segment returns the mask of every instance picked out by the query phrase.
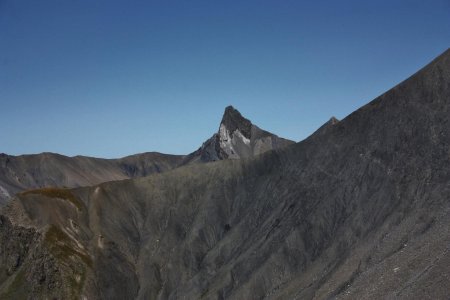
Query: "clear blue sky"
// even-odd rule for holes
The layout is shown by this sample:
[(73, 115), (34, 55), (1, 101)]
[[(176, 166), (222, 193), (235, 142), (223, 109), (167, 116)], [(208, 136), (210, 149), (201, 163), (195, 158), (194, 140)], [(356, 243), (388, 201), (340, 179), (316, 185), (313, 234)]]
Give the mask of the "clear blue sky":
[(296, 141), (306, 137), (333, 115), (340, 119), (412, 74), (450, 46), (450, 0), (322, 1), (211, 1), (198, 1), (28, 0), (0, 0), (0, 153), (21, 154), (48, 151), (71, 155), (78, 154), (103, 157), (118, 157), (139, 152), (154, 151), (179, 154), (190, 153), (217, 130), (225, 106), (231, 104), (260, 127)]

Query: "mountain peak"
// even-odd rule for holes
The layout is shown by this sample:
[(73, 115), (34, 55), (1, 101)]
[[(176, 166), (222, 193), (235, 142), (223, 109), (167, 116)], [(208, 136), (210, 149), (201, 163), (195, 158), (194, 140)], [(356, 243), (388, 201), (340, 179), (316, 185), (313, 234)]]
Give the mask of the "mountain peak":
[(316, 136), (325, 134), (326, 133), (335, 125), (340, 121), (335, 117), (333, 115), (331, 118), (315, 131), (312, 135)]
[(251, 121), (242, 116), (240, 112), (231, 105), (226, 107), (221, 122), (220, 127), (225, 127), (231, 133), (237, 130), (239, 130), (245, 137), (250, 138), (251, 136), (251, 129), (252, 125)]
[(281, 138), (252, 124), (252, 122), (241, 115), (237, 109), (230, 105), (225, 108), (218, 131), (211, 138), (204, 142), (200, 148), (186, 157), (182, 165), (198, 161), (206, 162), (227, 159), (234, 159), (251, 157), (267, 151), (284, 147), (293, 143), (292, 141)]
[(225, 109), (224, 114), (231, 113), (235, 112), (236, 111), (238, 110), (236, 109), (231, 105), (228, 105)]
[(327, 123), (328, 123), (332, 125), (333, 125), (339, 122), (339, 121), (336, 117), (332, 116)]

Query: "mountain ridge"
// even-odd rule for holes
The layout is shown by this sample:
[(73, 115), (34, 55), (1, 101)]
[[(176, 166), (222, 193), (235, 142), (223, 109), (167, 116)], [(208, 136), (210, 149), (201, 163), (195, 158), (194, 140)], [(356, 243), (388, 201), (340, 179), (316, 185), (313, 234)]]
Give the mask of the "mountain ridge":
[(117, 159), (106, 159), (81, 156), (70, 157), (55, 153), (46, 152), (39, 154), (22, 155), (18, 156), (4, 155), (0, 156), (0, 189), (7, 192), (0, 196), (0, 205), (5, 204), (15, 193), (29, 189), (52, 186), (66, 186), (71, 187), (86, 186), (112, 180), (117, 180), (142, 176), (171, 169), (177, 166), (184, 156), (169, 155), (153, 152), (144, 153)]
[[(6, 204), (16, 193), (26, 190), (47, 187), (71, 187), (88, 186), (110, 181), (141, 177), (170, 170), (186, 164), (207, 162), (211, 161), (232, 158), (222, 144), (221, 139), (215, 134), (196, 151), (188, 155), (174, 155), (155, 152), (146, 152), (113, 159), (109, 159), (77, 155), (72, 157), (56, 153), (48, 152), (37, 154), (29, 154), (14, 156), (0, 153), (0, 206)], [(263, 136), (257, 138), (266, 137), (271, 141), (282, 141), (278, 144), (263, 144), (262, 150), (254, 151), (257, 154), (293, 143), (278, 137), (258, 128), (245, 118), (233, 106), (228, 106), (225, 110), (221, 123), (230, 127), (239, 135), (241, 131), (249, 137), (256, 132)], [(246, 155), (250, 150), (244, 149)]]

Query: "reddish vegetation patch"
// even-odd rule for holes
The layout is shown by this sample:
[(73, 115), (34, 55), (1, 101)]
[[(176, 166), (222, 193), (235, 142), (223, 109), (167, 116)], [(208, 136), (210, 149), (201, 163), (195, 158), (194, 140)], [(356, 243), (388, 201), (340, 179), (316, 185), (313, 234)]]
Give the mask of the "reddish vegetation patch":
[(83, 208), (83, 204), (79, 199), (75, 197), (69, 189), (59, 188), (52, 188), (48, 187), (50, 188), (44, 188), (26, 191), (21, 193), (21, 195), (28, 195), (32, 194), (41, 195), (51, 198), (56, 198), (63, 199), (69, 201), (76, 206), (79, 211)]

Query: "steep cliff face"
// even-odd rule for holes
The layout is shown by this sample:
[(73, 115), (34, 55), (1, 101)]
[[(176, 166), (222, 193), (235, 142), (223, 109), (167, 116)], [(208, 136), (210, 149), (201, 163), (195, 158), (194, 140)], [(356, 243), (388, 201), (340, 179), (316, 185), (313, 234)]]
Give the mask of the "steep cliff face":
[[(37, 190), (18, 195), (2, 212), (15, 225), (1, 226), (0, 231), (14, 242), (31, 229), (30, 248), (45, 252), (55, 259), (56, 274), (69, 274), (64, 267), (75, 264), (76, 275), (85, 270), (85, 280), (76, 289), (81, 297), (97, 299), (389, 299), (442, 299), (448, 297), (450, 221), (450, 51), (447, 51), (421, 71), (342, 120), (317, 132), (303, 142), (243, 160), (225, 160), (207, 164), (195, 164), (142, 178), (109, 183), (77, 189)], [(15, 260), (7, 261), (11, 254), (2, 246), (0, 269), (6, 270), (0, 283), (0, 295), (9, 292), (7, 288), (20, 272), (20, 268), (11, 268)], [(57, 290), (61, 298), (71, 297), (69, 285), (61, 278), (63, 288)], [(22, 265), (46, 266), (25, 253)], [(43, 297), (47, 291), (25, 291), (21, 297)], [(32, 276), (31, 267), (23, 269), (25, 278)], [(38, 284), (28, 281), (31, 290)], [(51, 243), (43, 243), (50, 234), (50, 239)]]
[(228, 106), (225, 110), (218, 132), (209, 139), (196, 151), (185, 158), (183, 164), (188, 164), (194, 162), (206, 162), (227, 159), (236, 159), (253, 157), (270, 150), (279, 149), (294, 143), (293, 141), (281, 138), (273, 134), (261, 129), (242, 116), (234, 107)]

